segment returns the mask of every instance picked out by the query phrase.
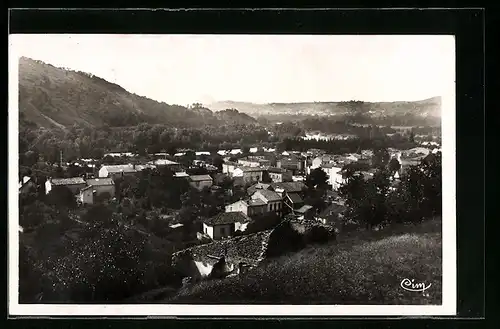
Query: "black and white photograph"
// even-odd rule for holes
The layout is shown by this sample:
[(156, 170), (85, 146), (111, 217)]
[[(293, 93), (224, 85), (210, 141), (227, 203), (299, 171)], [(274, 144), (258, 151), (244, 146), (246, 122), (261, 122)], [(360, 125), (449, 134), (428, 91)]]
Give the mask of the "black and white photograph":
[(412, 315), (453, 315), (456, 307), (455, 180), (455, 38), (450, 35), (374, 35), (114, 34), (13, 34), (9, 36), (9, 311), (22, 315)]

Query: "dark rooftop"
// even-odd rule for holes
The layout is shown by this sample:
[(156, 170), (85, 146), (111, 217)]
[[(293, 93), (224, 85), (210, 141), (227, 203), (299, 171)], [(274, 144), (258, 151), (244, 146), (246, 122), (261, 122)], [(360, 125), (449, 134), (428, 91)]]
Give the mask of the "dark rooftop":
[(287, 196), (293, 204), (298, 204), (303, 203), (303, 200), (299, 194), (295, 193), (287, 193)]
[(318, 215), (322, 218), (330, 216), (334, 214), (339, 214), (343, 212), (347, 209), (344, 205), (335, 202), (330, 205)]
[(290, 193), (295, 193), (303, 191), (306, 187), (304, 183), (300, 182), (279, 182), (275, 183), (270, 183), (272, 189), (276, 190), (277, 189), (283, 189), (285, 192)]

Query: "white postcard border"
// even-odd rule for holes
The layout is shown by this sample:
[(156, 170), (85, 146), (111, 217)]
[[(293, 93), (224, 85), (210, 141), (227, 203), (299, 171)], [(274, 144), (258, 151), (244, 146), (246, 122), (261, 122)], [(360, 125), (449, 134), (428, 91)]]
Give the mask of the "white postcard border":
[[(450, 84), (443, 88), (442, 123), (442, 138), (443, 214), (442, 218), (443, 228), (442, 236), (443, 250), (443, 294), (442, 305), (243, 305), (195, 305), (167, 304), (95, 305), (25, 304), (18, 304), (18, 288), (19, 284), (18, 271), (19, 262), (18, 255), (19, 243), (18, 220), (19, 213), (18, 204), (18, 74), (19, 57), (23, 54), (16, 53), (15, 42), (17, 35), (9, 35), (9, 92), (8, 115), (8, 192), (8, 313), (12, 316), (49, 316), (53, 315), (76, 316), (193, 316), (306, 316), (437, 316), (456, 315), (456, 264), (456, 196), (455, 119), (455, 56), (449, 60), (453, 68), (453, 77), (450, 76)], [(454, 40), (454, 36), (446, 36)]]

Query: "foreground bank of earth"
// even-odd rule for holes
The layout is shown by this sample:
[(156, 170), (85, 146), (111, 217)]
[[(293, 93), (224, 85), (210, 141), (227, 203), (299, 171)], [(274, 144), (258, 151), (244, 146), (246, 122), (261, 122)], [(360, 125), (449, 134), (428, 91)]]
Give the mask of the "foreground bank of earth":
[[(318, 247), (312, 247), (274, 259), (244, 274), (220, 280), (207, 280), (187, 286), (175, 292), (170, 289), (152, 292), (143, 298), (144, 302), (172, 303), (219, 304), (409, 304), (427, 305), (441, 304), (442, 296), (442, 256), (441, 219), (433, 219), (417, 225), (394, 227), (383, 231), (358, 233), (340, 238), (337, 242)], [(407, 291), (401, 288), (400, 284), (403, 279), (412, 279), (432, 285), (425, 293)]]

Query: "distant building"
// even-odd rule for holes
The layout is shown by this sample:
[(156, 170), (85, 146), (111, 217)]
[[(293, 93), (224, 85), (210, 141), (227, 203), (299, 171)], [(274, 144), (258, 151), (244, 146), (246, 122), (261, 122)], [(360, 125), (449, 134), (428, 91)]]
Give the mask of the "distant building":
[(314, 218), (314, 214), (313, 207), (310, 205), (303, 205), (303, 206), (299, 208), (294, 210), (295, 213), (299, 215), (303, 216), (304, 219), (312, 219)]
[(115, 195), (115, 184), (112, 178), (96, 178), (92, 179), (88, 179), (86, 182), (88, 186), (92, 186), (98, 195), (100, 195), (104, 193), (109, 193), (110, 197), (114, 197)]
[(260, 200), (266, 203), (267, 207), (267, 212), (273, 212), (279, 215), (283, 214), (283, 201), (282, 196), (277, 193), (273, 191), (267, 190), (258, 190), (253, 194), (251, 195), (251, 199), (256, 200)]
[(175, 172), (181, 170), (181, 165), (178, 163), (177, 162), (166, 159), (156, 159), (158, 160), (151, 161), (149, 164), (153, 165), (157, 167), (167, 167), (171, 170)]
[(270, 188), (270, 184), (259, 182), (253, 185), (248, 188), (247, 189), (247, 193), (248, 195), (252, 195), (254, 193), (258, 190), (263, 189), (268, 189)]
[(302, 182), (282, 182), (280, 183), (272, 183), (270, 184), (270, 188), (274, 191), (280, 194), (287, 193), (297, 193), (303, 196), (306, 189), (307, 189), (306, 185)]
[(189, 174), (188, 174), (185, 172), (175, 172), (174, 175), (175, 178), (189, 178)]
[(264, 170), (262, 168), (248, 167), (235, 168), (232, 174), (233, 177), (241, 177), (245, 183), (257, 182), (262, 181), (263, 176), (263, 172)]
[(342, 167), (336, 165), (332, 163), (328, 163), (326, 164), (325, 164), (320, 167), (328, 176), (328, 183), (332, 188), (333, 190), (337, 190), (345, 181), (342, 174)]
[(239, 167), (239, 164), (234, 162), (227, 161), (222, 164), (222, 172), (231, 176), (232, 176), (233, 173), (235, 169)]
[(24, 176), (22, 180), (22, 181), (19, 182), (19, 192), (20, 194), (24, 194), (30, 191), (30, 189), (35, 188), (36, 188), (36, 185), (34, 181), (28, 176)]
[(190, 185), (195, 188), (201, 191), (205, 188), (210, 188), (213, 184), (213, 180), (211, 176), (209, 175), (190, 175), (189, 177)]
[(130, 175), (134, 175), (138, 173), (142, 168), (134, 164), (129, 164), (125, 165), (103, 165), (100, 169), (97, 175), (101, 178), (105, 178), (107, 177), (115, 179), (125, 176)]
[(79, 202), (83, 204), (91, 204), (95, 203), (95, 198), (104, 195), (106, 192), (111, 199), (115, 196), (115, 185), (114, 181), (110, 178), (96, 178), (94, 179), (88, 179), (86, 182), (87, 186), (81, 189), (79, 193), (78, 198)]
[(335, 162), (335, 157), (332, 155), (322, 155), (315, 157), (312, 161), (311, 165), (308, 171), (309, 174), (310, 172), (310, 170), (322, 167), (323, 165), (333, 163)]
[(283, 168), (269, 167), (267, 170), (268, 173), (270, 178), (273, 182), (286, 182), (293, 181), (292, 172), (289, 171)]
[(260, 166), (259, 159), (250, 157), (243, 157), (245, 158), (238, 159), (238, 165), (242, 166), (251, 167), (258, 167)]
[(87, 185), (85, 181), (82, 177), (75, 177), (71, 178), (49, 178), (45, 183), (45, 190), (47, 195), (53, 188), (58, 186), (62, 186), (66, 187), (72, 191), (75, 195), (79, 193), (81, 189), (85, 188)]
[(295, 156), (286, 156), (288, 157), (283, 157), (277, 160), (276, 167), (286, 169), (292, 172), (292, 174), (296, 174), (300, 172), (305, 169), (304, 166), (304, 161), (303, 161), (299, 158)]
[(232, 155), (238, 155), (243, 153), (241, 149), (232, 149), (229, 153)]
[(242, 166), (243, 167), (260, 167), (267, 166), (270, 164), (270, 160), (264, 159), (260, 157), (252, 156), (248, 156), (250, 157), (246, 157), (239, 159), (238, 160), (238, 165)]
[(323, 224), (333, 225), (332, 226), (340, 228), (340, 224), (342, 224), (338, 222), (341, 221), (347, 208), (343, 203), (335, 202), (330, 205), (318, 215), (315, 218)]
[(215, 240), (230, 237), (234, 235), (237, 230), (244, 231), (250, 220), (248, 217), (241, 212), (224, 212), (226, 213), (221, 213), (203, 222), (203, 233), (211, 238)]
[(249, 217), (254, 217), (258, 216), (263, 215), (267, 212), (267, 204), (263, 201), (259, 199), (250, 199), (246, 200), (240, 200), (233, 203), (225, 206), (225, 212), (241, 212)]

